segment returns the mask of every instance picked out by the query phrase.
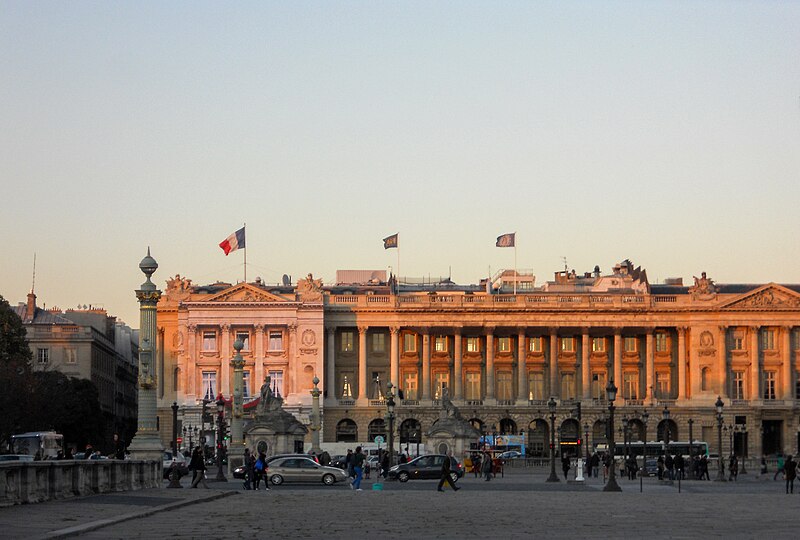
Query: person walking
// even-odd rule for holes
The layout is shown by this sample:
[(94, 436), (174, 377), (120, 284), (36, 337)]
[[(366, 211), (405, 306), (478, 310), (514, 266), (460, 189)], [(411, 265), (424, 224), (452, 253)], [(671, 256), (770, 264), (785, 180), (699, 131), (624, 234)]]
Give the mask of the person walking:
[(255, 484), (254, 489), (259, 490), (260, 483), (263, 477), (264, 483), (264, 489), (269, 490), (268, 484), (268, 480), (266, 476), (267, 465), (266, 464), (266, 454), (262, 451), (257, 458), (254, 463), (254, 474)]
[(785, 475), (784, 469), (785, 463), (784, 456), (781, 454), (777, 456), (777, 469), (774, 476), (773, 480), (776, 481), (779, 474), (784, 473)]
[(658, 480), (663, 480), (664, 478), (664, 474), (665, 468), (664, 459), (662, 455), (659, 455), (657, 459), (657, 474)]
[(482, 472), (485, 477), (485, 481), (490, 481), (492, 475), (493, 467), (491, 455), (486, 451), (481, 458), (481, 468)]
[(738, 458), (735, 454), (731, 454), (729, 461), (729, 481), (738, 481)]
[(600, 459), (596, 450), (591, 456), (589, 462), (591, 470), (592, 476), (597, 479), (599, 474), (599, 469)]
[(194, 449), (189, 467), (193, 472), (193, 478), (190, 488), (197, 488), (198, 484), (202, 483), (203, 487), (207, 489), (209, 488), (205, 478), (206, 465), (204, 461), (202, 452), (199, 446)]
[(441, 488), (443, 488), (445, 482), (447, 482), (454, 491), (458, 491), (460, 488), (456, 486), (452, 478), (451, 473), (451, 453), (449, 452), (444, 458), (441, 471), (440, 480), (437, 487), (437, 491), (441, 492), (445, 491)]
[(684, 480), (685, 478), (684, 472), (685, 464), (684, 458), (682, 454), (677, 453), (674, 458), (674, 466), (676, 475), (679, 479)]
[(708, 462), (708, 457), (704, 454), (701, 459), (701, 479), (704, 479), (710, 481), (709, 469)]
[(357, 446), (354, 454), (352, 460), (353, 469), (355, 476), (350, 488), (358, 491), (362, 491), (361, 486), (360, 488), (363, 475), (363, 470), (365, 459), (361, 446)]
[(482, 465), (481, 458), (481, 453), (475, 453), (472, 458), (472, 469), (475, 478), (479, 478), (482, 474), (481, 463)]
[(252, 472), (254, 468), (254, 464), (252, 462), (252, 456), (249, 449), (245, 447), (243, 463), (245, 478), (243, 484), (244, 490), (252, 490), (251, 484), (253, 477)]
[(389, 457), (389, 451), (383, 453), (381, 463), (382, 475), (385, 481), (387, 477), (390, 466)]
[(567, 480), (569, 471), (571, 466), (570, 459), (568, 456), (564, 455), (561, 459), (562, 465), (562, 469), (565, 480)]
[(674, 480), (674, 460), (671, 454), (668, 452), (665, 458), (665, 465), (667, 472), (667, 476), (670, 481)]
[(797, 462), (794, 461), (792, 455), (789, 455), (786, 460), (784, 464), (784, 475), (786, 482), (786, 494), (793, 493), (793, 486), (797, 473)]
[(354, 472), (353, 463), (354, 456), (352, 450), (348, 448), (347, 453), (345, 460), (345, 466), (351, 485), (355, 476)]

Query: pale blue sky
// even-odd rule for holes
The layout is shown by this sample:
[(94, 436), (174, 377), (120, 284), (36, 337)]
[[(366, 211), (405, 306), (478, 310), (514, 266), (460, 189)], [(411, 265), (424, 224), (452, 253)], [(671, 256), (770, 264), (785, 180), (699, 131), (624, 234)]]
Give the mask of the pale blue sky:
[(33, 252), (37, 252), (37, 295), (48, 306), (102, 305), (136, 328), (139, 319), (133, 290), (144, 280), (137, 267), (149, 244), (158, 263), (157, 284), (179, 272), (198, 283), (241, 279), (241, 251), (225, 257), (217, 244), (247, 221), (249, 277), (277, 283), (284, 272), (297, 278), (311, 272), (331, 284), (337, 269), (383, 269), (396, 263), (395, 250), (383, 251), (381, 238), (400, 232), (401, 275), (448, 275), (460, 283), (475, 283), (490, 270), (513, 267), (513, 250), (493, 247), (496, 235), (516, 230), (518, 267), (533, 269), (540, 284), (562, 266), (562, 255), (577, 272), (609, 268), (627, 257), (646, 268), (652, 282), (707, 273), (718, 282), (800, 282), (797, 203), (800, 184), (800, 2), (184, 2), (0, 2), (0, 181), (2, 185), (0, 293), (15, 304), (30, 290)]

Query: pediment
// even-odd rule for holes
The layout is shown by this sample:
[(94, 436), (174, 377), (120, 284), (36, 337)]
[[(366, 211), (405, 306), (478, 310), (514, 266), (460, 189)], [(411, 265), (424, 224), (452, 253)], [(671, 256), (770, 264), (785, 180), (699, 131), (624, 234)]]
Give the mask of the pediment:
[(291, 302), (292, 300), (263, 290), (247, 283), (240, 283), (203, 300), (205, 302), (233, 302), (237, 303), (246, 302)]
[(796, 310), (800, 308), (800, 294), (775, 283), (770, 283), (747, 293), (720, 306), (723, 309), (767, 310), (784, 309)]

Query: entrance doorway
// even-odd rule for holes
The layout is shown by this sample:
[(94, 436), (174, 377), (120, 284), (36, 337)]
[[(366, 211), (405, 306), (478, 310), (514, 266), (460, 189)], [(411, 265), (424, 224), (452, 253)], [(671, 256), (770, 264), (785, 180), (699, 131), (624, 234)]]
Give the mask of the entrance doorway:
[(762, 451), (763, 455), (773, 455), (784, 452), (782, 437), (782, 420), (762, 420), (762, 427), (763, 432), (762, 437)]

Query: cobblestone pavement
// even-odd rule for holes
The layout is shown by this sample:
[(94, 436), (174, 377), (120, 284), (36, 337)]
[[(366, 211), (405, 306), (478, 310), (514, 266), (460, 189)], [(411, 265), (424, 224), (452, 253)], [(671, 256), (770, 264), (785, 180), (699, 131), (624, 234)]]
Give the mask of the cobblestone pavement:
[(377, 535), (393, 538), (484, 538), (517, 537), (557, 538), (602, 536), (617, 538), (694, 538), (715, 537), (738, 538), (800, 538), (800, 482), (794, 495), (785, 495), (783, 482), (748, 474), (735, 483), (689, 481), (668, 486), (648, 477), (639, 493), (639, 481), (620, 480), (623, 493), (602, 492), (603, 479), (589, 479), (586, 485), (544, 483), (550, 470), (507, 470), (505, 477), (486, 482), (468, 475), (459, 482), (460, 492), (436, 493), (436, 481), (386, 482), (380, 491), (372, 489), (372, 481), (365, 481), (363, 492), (354, 492), (346, 486), (280, 486), (267, 491), (243, 491), (241, 482), (210, 483), (212, 490), (162, 489), (102, 495), (70, 500), (0, 509), (0, 538), (46, 538), (76, 536), (83, 538), (364, 538)]

